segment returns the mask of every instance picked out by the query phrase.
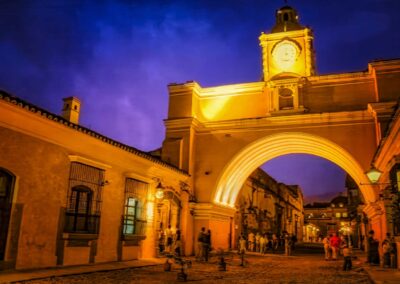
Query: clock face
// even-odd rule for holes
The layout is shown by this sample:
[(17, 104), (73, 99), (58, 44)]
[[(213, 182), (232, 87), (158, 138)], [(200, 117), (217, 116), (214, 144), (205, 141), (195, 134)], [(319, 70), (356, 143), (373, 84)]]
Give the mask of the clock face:
[(272, 53), (272, 56), (276, 64), (283, 70), (287, 70), (291, 68), (294, 64), (296, 60), (298, 54), (298, 50), (295, 45), (295, 44), (288, 41), (283, 41), (285, 42), (278, 43), (275, 47)]

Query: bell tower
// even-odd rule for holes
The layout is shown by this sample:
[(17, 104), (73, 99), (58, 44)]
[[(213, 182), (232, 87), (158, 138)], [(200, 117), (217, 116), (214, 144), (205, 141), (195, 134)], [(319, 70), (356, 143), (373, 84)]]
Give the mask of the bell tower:
[(315, 75), (315, 54), (313, 44), (313, 33), (310, 28), (302, 26), (299, 21), (299, 17), (296, 10), (289, 6), (284, 6), (276, 11), (276, 21), (270, 33), (262, 33), (259, 38), (262, 49), (263, 75), (264, 82), (280, 78), (299, 77), (305, 77)]

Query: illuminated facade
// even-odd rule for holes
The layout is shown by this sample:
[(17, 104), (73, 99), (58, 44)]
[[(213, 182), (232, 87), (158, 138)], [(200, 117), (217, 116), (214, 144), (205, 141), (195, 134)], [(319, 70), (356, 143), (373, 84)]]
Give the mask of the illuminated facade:
[(264, 77), (263, 81), (205, 88), (193, 81), (169, 85), (169, 103), (168, 118), (165, 122), (166, 134), (162, 150), (162, 159), (188, 172), (193, 178), (193, 185), (197, 202), (193, 207), (196, 234), (203, 225), (214, 231), (213, 247), (229, 247), (229, 241), (225, 234), (233, 229), (231, 219), (235, 213), (235, 205), (241, 189), (249, 175), (265, 162), (282, 155), (297, 153), (309, 154), (325, 158), (345, 170), (357, 184), (364, 184), (360, 188), (366, 204), (364, 208), (371, 228), (375, 229), (380, 239), (386, 231), (386, 218), (382, 212), (384, 206), (379, 197), (379, 190), (370, 183), (365, 173), (370, 167), (371, 162), (399, 98), (400, 80), (400, 60), (370, 62), (366, 71), (327, 75), (319, 75), (316, 71), (312, 31), (300, 24), (295, 10), (286, 6), (276, 12), (276, 23), (270, 33), (262, 33), (259, 38), (261, 47)]
[[(181, 228), (183, 247), (191, 244), (192, 232), (189, 203), (191, 194), (190, 178), (186, 173), (148, 154), (118, 142), (77, 124), (79, 117), (80, 104), (76, 98), (65, 99), (62, 117), (23, 101), (4, 92), (0, 92), (0, 251), (0, 268), (15, 268), (20, 269), (95, 263), (151, 257), (155, 256), (159, 233), (170, 225)], [(157, 190), (162, 190), (164, 197), (158, 200), (155, 195)]]
[[(327, 159), (344, 169), (360, 187), (364, 200), (368, 226), (377, 232), (376, 236), (381, 238), (386, 231), (398, 230), (392, 220), (398, 220), (397, 209), (387, 202), (382, 184), (391, 182), (390, 194), (398, 198), (399, 164), (399, 121), (396, 109), (400, 86), (400, 60), (369, 62), (367, 71), (328, 75), (317, 75), (312, 31), (300, 24), (295, 9), (284, 7), (276, 12), (276, 24), (270, 33), (264, 33), (259, 37), (261, 49), (264, 75), (262, 81), (206, 88), (193, 81), (169, 85), (169, 105), (165, 136), (160, 155), (160, 159), (97, 133), (79, 125), (80, 101), (74, 97), (65, 99), (61, 117), (0, 91), (0, 266), (20, 269), (105, 262), (155, 256), (169, 226), (174, 230), (180, 228), (184, 255), (192, 254), (195, 246), (195, 237), (202, 226), (212, 230), (212, 248), (232, 248), (237, 237), (235, 215), (241, 205), (241, 197), (248, 189), (251, 174), (264, 163), (279, 156), (295, 153), (311, 154)], [(294, 233), (302, 225), (300, 188), (289, 187), (282, 191), (283, 200), (295, 206), (294, 212), (276, 210), (277, 215), (282, 213), (280, 228)], [(365, 174), (372, 161), (382, 173), (380, 184), (371, 185)], [(270, 204), (260, 205), (265, 210), (271, 210)], [(391, 212), (390, 222), (386, 222), (390, 207)]]
[(351, 227), (350, 223), (348, 196), (337, 196), (329, 202), (320, 202), (304, 205), (305, 225), (305, 234), (304, 241), (316, 241), (320, 237), (324, 237), (328, 234), (331, 234), (335, 232), (339, 232), (342, 234), (349, 235)]
[(300, 188), (296, 185), (285, 185), (276, 181), (261, 169), (259, 168), (252, 173), (243, 185), (235, 205), (237, 209), (234, 220), (235, 230), (233, 235), (237, 238), (242, 234), (247, 236), (249, 232), (264, 234), (266, 233), (280, 235), (285, 232), (295, 235), (299, 241), (303, 238), (303, 225), (304, 221), (303, 206), (303, 196)]

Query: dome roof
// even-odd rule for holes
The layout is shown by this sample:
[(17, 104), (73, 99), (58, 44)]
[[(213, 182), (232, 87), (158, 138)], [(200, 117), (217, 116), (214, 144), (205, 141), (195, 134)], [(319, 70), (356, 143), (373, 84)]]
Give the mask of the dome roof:
[(282, 7), (276, 11), (276, 21), (275, 25), (272, 29), (271, 32), (273, 33), (290, 31), (295, 30), (300, 30), (304, 28), (305, 27), (301, 26), (298, 20), (299, 18), (297, 12), (294, 8), (291, 7), (286, 5)]

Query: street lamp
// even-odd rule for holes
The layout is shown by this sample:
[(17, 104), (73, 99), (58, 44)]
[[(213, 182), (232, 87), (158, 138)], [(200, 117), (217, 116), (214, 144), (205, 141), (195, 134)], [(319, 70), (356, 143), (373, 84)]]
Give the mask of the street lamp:
[(158, 199), (163, 199), (164, 195), (164, 188), (161, 183), (162, 182), (159, 182), (156, 188), (155, 198), (156, 197)]
[(368, 178), (372, 184), (377, 184), (377, 182), (379, 179), (382, 173), (382, 172), (375, 168), (375, 166), (372, 166), (371, 168), (366, 174)]

